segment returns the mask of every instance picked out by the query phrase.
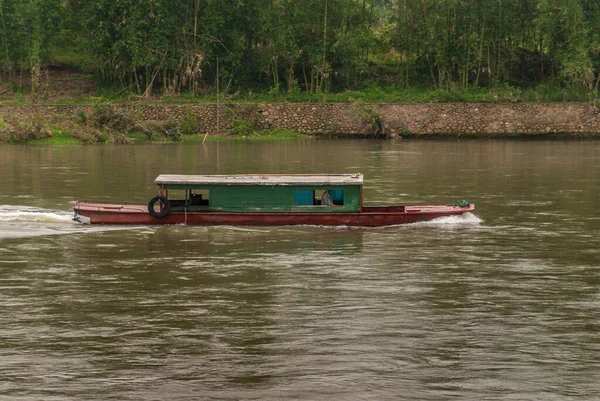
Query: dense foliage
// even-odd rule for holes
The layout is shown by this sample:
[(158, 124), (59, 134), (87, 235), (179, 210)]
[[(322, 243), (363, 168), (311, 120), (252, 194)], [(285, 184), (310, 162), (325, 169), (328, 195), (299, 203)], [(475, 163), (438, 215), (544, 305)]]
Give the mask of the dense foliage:
[(163, 93), (207, 93), (211, 91), (232, 92), (239, 90), (302, 92), (316, 93), (359, 88), (364, 84), (404, 87), (414, 86), (438, 89), (507, 85), (523, 88), (547, 84), (597, 93), (600, 80), (600, 1), (594, 0), (228, 0), (0, 0), (0, 70), (5, 78), (16, 82), (21, 71), (29, 72), (31, 90), (35, 91), (44, 68), (49, 62), (63, 61), (94, 66), (102, 86), (148, 95), (152, 91)]

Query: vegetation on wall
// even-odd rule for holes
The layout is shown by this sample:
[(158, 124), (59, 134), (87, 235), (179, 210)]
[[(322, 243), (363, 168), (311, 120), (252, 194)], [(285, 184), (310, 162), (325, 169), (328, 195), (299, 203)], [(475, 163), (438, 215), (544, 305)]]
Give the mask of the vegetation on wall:
[(424, 88), (441, 91), (504, 87), (522, 89), (550, 87), (598, 94), (600, 79), (600, 3), (596, 1), (555, 0), (294, 0), (93, 0), (0, 0), (0, 76), (15, 87), (35, 95), (45, 83), (44, 69), (53, 63), (65, 63), (97, 74), (100, 89), (115, 88), (120, 92), (149, 97), (150, 93), (204, 95), (245, 92), (302, 94), (340, 92), (368, 87)]

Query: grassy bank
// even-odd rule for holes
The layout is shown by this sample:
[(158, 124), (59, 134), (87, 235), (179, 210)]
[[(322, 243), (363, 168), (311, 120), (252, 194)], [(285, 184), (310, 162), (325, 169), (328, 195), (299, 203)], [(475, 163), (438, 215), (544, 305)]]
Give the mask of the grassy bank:
[[(94, 100), (93, 107), (86, 107), (58, 117), (49, 112), (47, 117), (33, 114), (28, 116), (29, 107), (25, 101), (11, 113), (0, 114), (0, 143), (18, 143), (36, 145), (68, 145), (102, 143), (125, 144), (216, 141), (227, 140), (283, 140), (311, 137), (298, 132), (276, 128), (267, 130), (259, 128), (266, 126), (256, 120), (254, 115), (238, 115), (239, 120), (227, 121), (228, 131), (224, 132), (206, 134), (197, 128), (202, 125), (195, 114), (187, 107), (187, 114), (179, 120), (170, 117), (165, 121), (145, 121), (138, 115), (126, 111), (128, 107), (112, 107), (127, 99), (116, 99), (112, 102), (98, 101), (107, 99), (89, 97), (69, 104), (80, 104)], [(368, 109), (362, 119), (367, 128), (362, 127), (363, 136), (385, 138), (389, 135), (394, 137), (398, 135), (405, 138), (470, 138), (494, 137), (503, 138), (546, 138), (550, 137), (573, 138), (598, 138), (596, 134), (546, 132), (542, 133), (527, 133), (505, 132), (494, 134), (483, 134), (459, 132), (449, 132), (445, 134), (420, 134), (409, 132), (395, 131), (385, 128), (385, 121), (371, 109), (365, 100), (376, 97), (377, 104), (393, 98), (384, 95), (399, 95), (392, 89), (382, 94), (372, 88), (361, 99), (360, 92), (354, 92), (334, 95), (354, 98), (351, 108), (364, 108)], [(506, 87), (501, 97), (490, 91), (484, 92), (476, 88), (469, 91), (450, 90), (446, 93), (403, 90), (403, 96), (415, 95), (412, 102), (402, 103), (418, 103), (428, 96), (435, 100), (457, 99), (461, 92), (466, 100), (483, 102), (493, 100), (499, 104), (505, 103), (509, 100), (513, 103), (521, 102), (523, 93), (512, 92), (512, 88)], [(212, 99), (208, 96), (201, 98), (158, 98), (147, 102), (168, 102), (188, 104), (192, 101), (199, 102)], [(255, 100), (283, 103), (288, 103), (272, 94), (273, 98), (256, 97)], [(334, 129), (324, 137), (344, 137)], [(590, 99), (588, 93), (588, 103), (600, 107), (599, 99)], [(245, 103), (238, 100), (228, 99), (233, 103)], [(296, 96), (295, 100), (312, 101)], [(355, 138), (361, 135), (345, 135)]]
[(201, 134), (184, 124), (169, 120), (161, 124), (142, 124), (119, 114), (109, 115), (104, 114), (103, 119), (93, 114), (90, 119), (81, 117), (74, 121), (66, 120), (62, 123), (58, 122), (49, 123), (38, 117), (34, 117), (29, 120), (12, 120), (6, 121), (0, 118), (0, 144), (16, 144), (39, 145), (66, 146), (88, 144), (129, 144), (152, 143), (159, 144), (179, 142), (197, 143), (230, 140), (253, 141), (302, 139), (312, 137), (293, 131), (279, 129), (267, 130), (260, 130), (254, 129), (243, 123), (238, 123), (231, 132)]
[[(83, 137), (81, 133), (74, 133), (57, 125), (50, 125), (42, 131), (42, 135), (32, 135), (28, 137), (21, 136), (17, 139), (8, 137), (2, 132), (6, 132), (7, 123), (0, 119), (0, 145), (21, 144), (36, 146), (69, 146), (99, 144), (126, 144), (130, 145), (141, 144), (196, 143), (205, 143), (224, 141), (276, 141), (313, 139), (313, 136), (286, 130), (260, 130), (238, 134), (227, 132), (219, 133), (180, 135), (150, 135), (146, 132), (136, 130), (125, 133), (101, 132), (92, 140), (87, 137)], [(431, 140), (456, 139), (472, 140), (488, 138), (522, 140), (559, 139), (600, 139), (600, 135), (595, 133), (522, 133), (488, 134), (457, 133), (439, 134), (417, 134), (409, 132), (402, 132), (398, 139), (416, 140), (425, 139)], [(324, 135), (323, 138), (358, 138), (354, 135)]]

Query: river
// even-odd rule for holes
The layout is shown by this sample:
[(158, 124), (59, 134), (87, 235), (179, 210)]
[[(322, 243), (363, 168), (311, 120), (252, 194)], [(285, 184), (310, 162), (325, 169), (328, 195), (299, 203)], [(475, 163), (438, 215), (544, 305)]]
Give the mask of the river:
[[(278, 142), (222, 142), (199, 144), (57, 147), (0, 146), (0, 399), (5, 400), (443, 400), (600, 400), (600, 141), (447, 140), (443, 141), (297, 140)], [(409, 225), (380, 228), (270, 227), (110, 227), (83, 225), (70, 220), (75, 199), (113, 199), (145, 202), (157, 192), (152, 182), (159, 173), (208, 174), (255, 173), (364, 173), (365, 177), (364, 204), (447, 203), (465, 199), (478, 205), (475, 214)]]

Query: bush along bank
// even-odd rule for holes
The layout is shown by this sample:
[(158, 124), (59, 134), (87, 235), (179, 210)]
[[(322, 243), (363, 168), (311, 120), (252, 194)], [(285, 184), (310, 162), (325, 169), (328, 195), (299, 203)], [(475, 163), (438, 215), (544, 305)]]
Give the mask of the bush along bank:
[(23, 113), (23, 112), (0, 116), (0, 141), (11, 143), (54, 143), (58, 144), (91, 143), (102, 143), (129, 144), (139, 139), (152, 140), (155, 136), (167, 140), (180, 140), (179, 123), (172, 119), (168, 119), (160, 124), (146, 124), (137, 121), (131, 116), (109, 106), (105, 105), (91, 108), (88, 112), (79, 108), (69, 115), (59, 116), (42, 112), (33, 114)]
[(276, 127), (266, 128), (260, 126), (248, 116), (244, 119), (229, 119), (220, 130), (200, 131), (203, 126), (199, 121), (198, 116), (187, 106), (183, 113), (161, 113), (162, 119), (149, 119), (134, 108), (125, 108), (118, 105), (105, 104), (96, 106), (24, 106), (0, 106), (0, 143), (42, 144), (61, 145), (104, 143), (117, 144), (182, 142), (198, 142), (233, 139), (266, 140), (307, 138), (311, 135)]
[(475, 103), (421, 104), (311, 103), (215, 104), (103, 104), (95, 106), (75, 105), (0, 105), (0, 141), (18, 143), (101, 143), (127, 144), (137, 142), (201, 141), (227, 138), (240, 139), (266, 139), (295, 138), (308, 136), (323, 137), (393, 138), (400, 137), (528, 137), (551, 136), (580, 138), (600, 136), (600, 108), (593, 103), (580, 102), (576, 103), (523, 103), (505, 104)]

